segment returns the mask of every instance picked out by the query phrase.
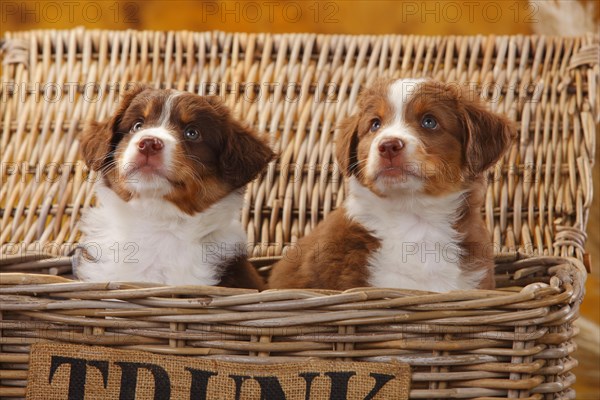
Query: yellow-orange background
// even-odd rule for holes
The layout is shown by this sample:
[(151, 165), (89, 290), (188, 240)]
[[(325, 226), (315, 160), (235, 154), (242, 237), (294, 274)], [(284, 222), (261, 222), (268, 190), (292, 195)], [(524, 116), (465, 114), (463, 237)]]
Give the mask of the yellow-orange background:
[[(531, 34), (541, 24), (547, 23), (537, 7), (524, 0), (433, 1), (429, 0), (403, 1), (385, 0), (363, 1), (291, 1), (287, 0), (243, 1), (69, 1), (11, 1), (1, 0), (0, 32), (33, 29), (65, 29), (81, 26), (91, 29), (140, 29), (163, 30), (214, 30), (256, 32), (301, 32), (357, 34), (417, 34), (432, 35), (455, 34), (462, 35), (485, 34)], [(600, 246), (600, 202), (597, 194), (590, 217), (588, 248), (594, 262), (594, 271), (587, 283), (587, 296), (583, 306), (583, 314), (592, 321), (600, 324), (600, 282), (599, 278)], [(600, 361), (597, 354), (577, 354), (581, 364), (576, 371), (578, 398), (599, 399)], [(594, 169), (594, 183), (597, 191), (600, 187), (600, 172), (597, 163)], [(597, 22), (600, 9), (598, 5), (595, 16)], [(600, 137), (597, 151), (600, 155)]]
[(524, 0), (491, 1), (487, 0), (469, 1), (403, 1), (385, 0), (363, 1), (269, 0), (247, 1), (113, 1), (74, 1), (70, 2), (50, 1), (12, 1), (2, 0), (2, 30), (10, 30), (38, 28), (62, 29), (82, 25), (88, 28), (111, 29), (200, 30), (215, 30), (257, 32), (293, 32), (382, 34), (397, 33), (432, 34), (465, 34), (486, 33), (507, 34), (530, 33), (531, 22), (538, 21), (536, 8)]

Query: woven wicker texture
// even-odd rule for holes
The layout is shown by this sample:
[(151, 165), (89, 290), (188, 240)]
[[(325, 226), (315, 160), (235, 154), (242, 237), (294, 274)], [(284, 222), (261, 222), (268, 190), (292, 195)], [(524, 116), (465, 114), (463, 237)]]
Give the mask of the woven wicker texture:
[(487, 291), (460, 291), (441, 294), (372, 288), (333, 293), (299, 290), (277, 290), (258, 293), (248, 290), (213, 287), (145, 287), (116, 283), (78, 283), (58, 276), (27, 274), (2, 274), (0, 289), (2, 319), (0, 323), (0, 388), (5, 395), (24, 396), (30, 344), (47, 340), (141, 350), (162, 354), (200, 356), (230, 361), (261, 363), (308, 361), (312, 357), (353, 361), (398, 361), (411, 364), (412, 372), (410, 398), (574, 398), (575, 394), (570, 388), (576, 378), (571, 372), (577, 363), (570, 355), (576, 347), (572, 339), (577, 332), (572, 323), (577, 316), (584, 289), (585, 273), (583, 265), (577, 260), (546, 256), (520, 259), (514, 254), (497, 257), (497, 275), (500, 285), (514, 285), (503, 290)]
[(520, 139), (498, 168), (488, 192), (484, 212), (499, 251), (518, 249), (527, 253), (581, 256), (587, 212), (592, 200), (591, 172), (595, 135), (594, 115), (598, 110), (598, 48), (591, 38), (555, 39), (540, 37), (461, 37), (258, 35), (210, 33), (75, 31), (38, 31), (7, 34), (3, 87), (2, 174), (0, 244), (20, 243), (28, 248), (65, 254), (78, 239), (77, 222), (83, 209), (90, 204), (94, 175), (89, 178), (78, 153), (78, 136), (85, 118), (105, 119), (117, 104), (120, 90), (130, 81), (143, 81), (202, 94), (216, 90), (236, 112), (259, 130), (270, 134), (273, 146), (281, 155), (280, 161), (270, 167), (266, 176), (250, 185), (243, 215), (254, 257), (279, 256), (283, 246), (306, 233), (343, 199), (343, 182), (334, 163), (331, 140), (334, 127), (352, 109), (360, 88), (381, 74), (405, 77), (429, 76), (443, 80), (478, 85), (493, 109), (520, 121)]
[[(91, 204), (94, 175), (89, 175), (78, 153), (78, 136), (85, 118), (103, 119), (111, 114), (127, 81), (144, 81), (159, 86), (221, 95), (236, 114), (269, 136), (280, 157), (264, 175), (250, 185), (242, 217), (257, 265), (267, 265), (290, 243), (306, 233), (343, 200), (344, 184), (333, 159), (332, 138), (335, 125), (352, 110), (360, 88), (378, 76), (417, 77), (423, 76), (470, 85), (479, 90), (492, 108), (518, 121), (520, 138), (492, 173), (483, 211), (497, 247), (497, 280), (501, 290), (433, 294), (401, 290), (363, 289), (340, 293), (305, 291), (270, 291), (262, 293), (221, 288), (163, 287), (77, 283), (52, 275), (2, 274), (0, 282), (0, 385), (4, 395), (24, 396), (29, 344), (47, 339), (148, 350), (159, 353), (204, 356), (266, 363), (303, 360), (309, 357), (378, 361), (397, 359), (414, 367), (410, 398), (572, 398), (573, 326), (583, 294), (585, 227), (592, 198), (591, 172), (600, 99), (598, 77), (598, 43), (596, 38), (504, 37), (332, 36), (172, 32), (98, 31), (75, 30), (6, 33), (2, 95), (2, 186), (0, 190), (0, 271), (68, 274), (71, 262), (69, 254), (78, 239), (77, 223), (83, 209)], [(61, 256), (35, 261), (40, 251)]]

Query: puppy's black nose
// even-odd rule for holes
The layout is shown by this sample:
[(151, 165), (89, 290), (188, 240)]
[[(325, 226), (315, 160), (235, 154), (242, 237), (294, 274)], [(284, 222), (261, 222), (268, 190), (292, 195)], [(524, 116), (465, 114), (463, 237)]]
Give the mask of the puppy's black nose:
[(399, 155), (404, 145), (403, 141), (399, 139), (389, 139), (380, 143), (378, 147), (379, 152), (380, 156), (392, 159)]
[(155, 137), (143, 137), (138, 143), (138, 149), (141, 153), (149, 156), (154, 155), (161, 151), (165, 144), (159, 139)]

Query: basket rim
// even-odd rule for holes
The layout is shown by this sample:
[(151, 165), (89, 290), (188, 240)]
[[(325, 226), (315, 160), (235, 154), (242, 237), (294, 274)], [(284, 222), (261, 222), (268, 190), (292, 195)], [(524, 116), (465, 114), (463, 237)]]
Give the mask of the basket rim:
[[(446, 301), (462, 294), (478, 297), (489, 297), (533, 292), (537, 295), (540, 290), (548, 290), (543, 284), (530, 284), (523, 287), (512, 286), (487, 290), (476, 289), (451, 291), (442, 293), (396, 288), (368, 287), (353, 288), (345, 291), (318, 289), (268, 289), (261, 291), (254, 289), (232, 288), (216, 286), (190, 285), (170, 285), (148, 282), (84, 282), (55, 275), (17, 272), (0, 272), (0, 294), (34, 293), (81, 292), (121, 292), (125, 298), (137, 297), (136, 293), (154, 296), (190, 295), (207, 296), (261, 296), (264, 301), (317, 298), (322, 297), (346, 297), (357, 300), (361, 298), (366, 299), (378, 298), (387, 296), (409, 298), (434, 296)], [(529, 255), (518, 251), (495, 254), (494, 260), (496, 264), (509, 264), (519, 268), (524, 268), (540, 264), (549, 268), (559, 267), (572, 278), (568, 284), (575, 288), (583, 289), (587, 278), (586, 267), (582, 261), (574, 257), (539, 255)], [(57, 257), (49, 254), (40, 253), (12, 256), (3, 256), (0, 261), (0, 267), (12, 264), (42, 265), (52, 259), (65, 263), (72, 263), (74, 256)], [(555, 290), (559, 290), (559, 285), (565, 290), (565, 282), (555, 283)], [(259, 258), (249, 260), (255, 263), (265, 260)], [(575, 290), (573, 295), (578, 294), (581, 290)]]

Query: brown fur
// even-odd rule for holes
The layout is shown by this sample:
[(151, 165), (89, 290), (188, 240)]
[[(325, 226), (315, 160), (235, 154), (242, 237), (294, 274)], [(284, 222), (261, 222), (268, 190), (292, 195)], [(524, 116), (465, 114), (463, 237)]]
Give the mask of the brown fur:
[(252, 288), (260, 290), (264, 290), (266, 287), (265, 283), (252, 264), (245, 257), (239, 257), (224, 264), (222, 269), (223, 273), (220, 281), (218, 285), (219, 286), (238, 288)]
[(335, 138), (336, 156), (342, 172), (347, 176), (354, 175), (364, 186), (369, 187), (372, 191), (377, 192), (372, 183), (365, 175), (365, 163), (374, 135), (369, 131), (372, 120), (377, 117), (381, 119), (382, 124), (389, 123), (393, 117), (393, 108), (382, 94), (387, 91), (387, 86), (393, 81), (383, 78), (377, 80), (371, 87), (365, 88), (359, 97), (358, 102), (359, 112), (348, 117), (341, 122)]
[(269, 279), (269, 288), (313, 288), (343, 290), (351, 288), (368, 286), (369, 273), (367, 267), (367, 259), (370, 253), (379, 248), (379, 241), (375, 238), (362, 226), (349, 220), (344, 214), (343, 207), (335, 210), (309, 235), (299, 240), (297, 246), (290, 246), (281, 260), (275, 266)]
[(454, 228), (465, 236), (460, 244), (464, 252), (460, 266), (467, 272), (478, 270), (486, 272), (479, 286), (480, 289), (493, 289), (495, 286), (495, 276), (494, 274), (495, 264), (493, 260), (494, 250), (491, 236), (486, 227), (482, 216), (480, 210), (484, 200), (485, 192), (485, 186), (483, 178), (479, 177), (477, 182), (473, 182), (470, 191), (466, 197), (465, 202), (461, 210), (461, 216), (455, 224)]
[(95, 171), (100, 171), (107, 163), (118, 142), (122, 139), (117, 132), (118, 127), (125, 112), (129, 106), (132, 100), (148, 87), (140, 85), (136, 85), (129, 88), (125, 93), (116, 111), (111, 117), (106, 120), (101, 122), (95, 121), (90, 121), (86, 124), (80, 139), (80, 146), (83, 158), (89, 167)]
[[(191, 94), (184, 94), (173, 101), (173, 111), (169, 123), (175, 130), (180, 131), (191, 125), (197, 126), (202, 136), (202, 140), (195, 142), (181, 140), (176, 150), (175, 159), (178, 168), (168, 179), (175, 188), (165, 199), (173, 203), (184, 212), (191, 214), (202, 211), (232, 191), (245, 185), (261, 172), (274, 156), (269, 146), (250, 129), (233, 118), (228, 109), (217, 96), (203, 97)], [(156, 123), (161, 115), (162, 107), (170, 92), (166, 90), (153, 90), (141, 85), (137, 85), (127, 91), (119, 107), (113, 116), (104, 122), (90, 122), (86, 127), (81, 138), (81, 147), (84, 159), (91, 169), (102, 172), (105, 184), (127, 201), (134, 195), (128, 191), (124, 184), (128, 178), (115, 167), (115, 161), (124, 151), (128, 143), (128, 133), (135, 122), (142, 119), (145, 124)]]
[[(274, 155), (269, 146), (250, 129), (232, 117), (227, 107), (216, 97), (203, 97), (187, 93), (174, 98), (167, 127), (172, 133), (182, 135), (178, 140), (173, 157), (174, 167), (166, 176), (173, 189), (163, 198), (175, 205), (183, 212), (191, 215), (201, 212), (233, 191), (244, 186), (263, 170)], [(81, 137), (81, 149), (83, 157), (90, 168), (101, 173), (105, 184), (127, 202), (136, 194), (127, 189), (128, 175), (116, 164), (126, 149), (130, 139), (131, 128), (138, 120), (149, 126), (157, 125), (164, 105), (171, 92), (167, 90), (154, 90), (142, 85), (135, 85), (126, 92), (115, 114), (104, 122), (89, 122)], [(222, 285), (263, 289), (264, 282), (244, 257), (224, 266)], [(201, 139), (192, 141), (184, 139), (183, 132), (191, 126), (199, 131)]]
[[(471, 93), (446, 84), (428, 81), (411, 96), (404, 108), (403, 119), (419, 137), (422, 144), (416, 155), (419, 167), (419, 175), (424, 183), (423, 193), (436, 196), (468, 190), (454, 228), (464, 236), (460, 244), (465, 253), (459, 266), (466, 271), (483, 270), (487, 273), (479, 288), (494, 288), (493, 246), (480, 212), (485, 193), (483, 172), (499, 160), (515, 136), (515, 125), (505, 117), (489, 112)], [(331, 214), (309, 235), (298, 242), (299, 257), (287, 256), (275, 265), (269, 283), (270, 288), (298, 288), (302, 287), (345, 290), (354, 287), (368, 285), (369, 273), (367, 263), (369, 255), (379, 247), (379, 241), (356, 222), (347, 219), (343, 207)], [(384, 125), (394, 118), (394, 111), (387, 98), (388, 87), (393, 81), (383, 78), (361, 93), (358, 102), (359, 112), (346, 118), (340, 125), (336, 138), (336, 155), (342, 172), (347, 176), (353, 175), (362, 184), (380, 196), (387, 196), (374, 189), (374, 183), (365, 173), (365, 164), (374, 134), (369, 129), (375, 117)], [(432, 114), (440, 124), (434, 132), (421, 127), (421, 120), (424, 114)], [(315, 256), (315, 249), (328, 248)]]

